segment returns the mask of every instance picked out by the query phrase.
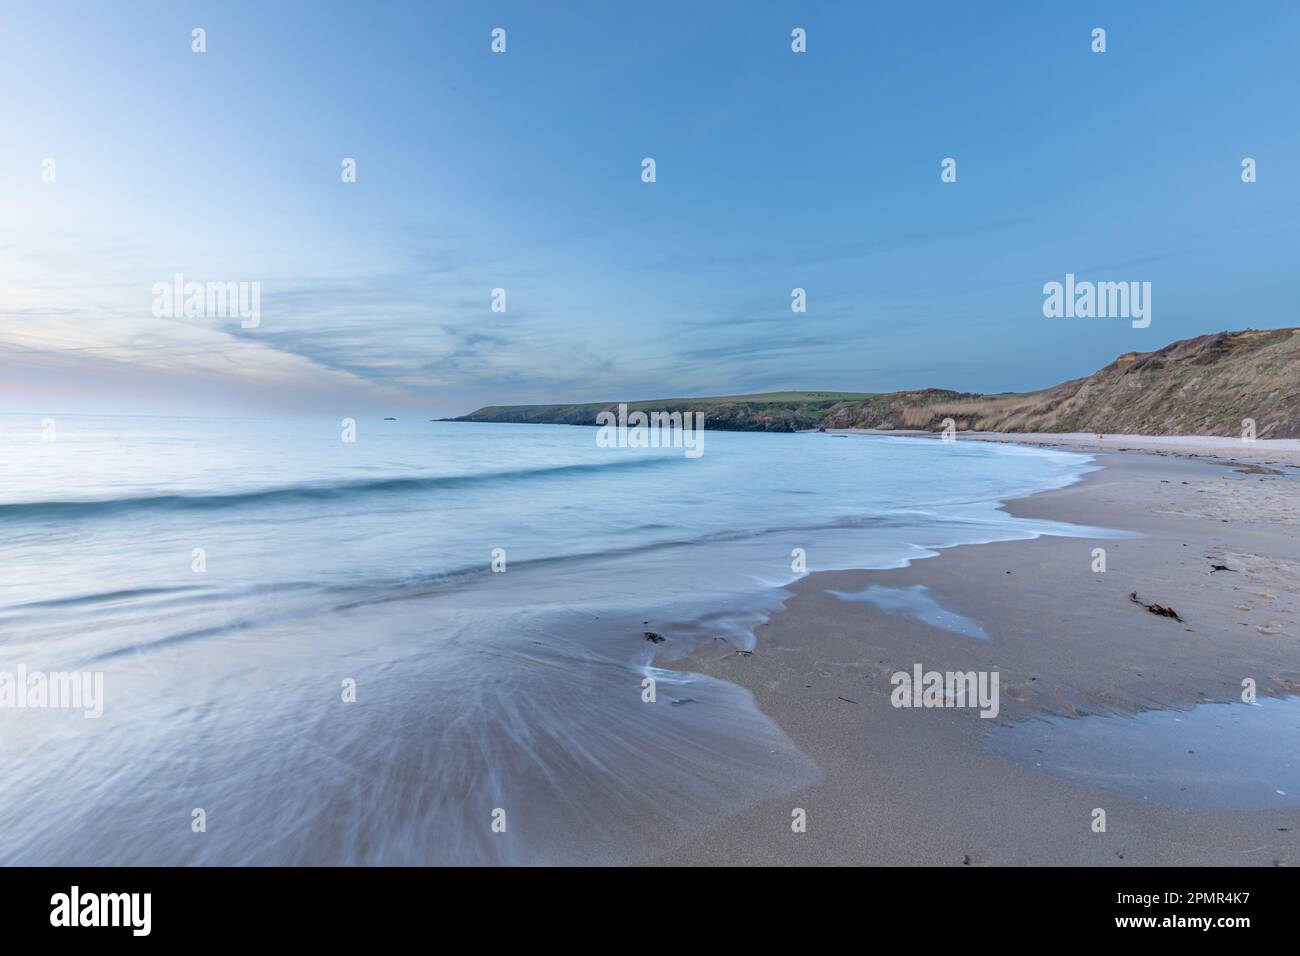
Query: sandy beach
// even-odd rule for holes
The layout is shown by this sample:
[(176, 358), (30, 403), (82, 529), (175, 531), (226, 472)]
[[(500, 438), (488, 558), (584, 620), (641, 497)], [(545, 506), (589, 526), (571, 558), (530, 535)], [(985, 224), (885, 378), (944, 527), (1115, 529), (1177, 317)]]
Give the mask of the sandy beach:
[[(1281, 740), (1300, 739), (1290, 695), (1300, 684), (1300, 498), (1289, 466), (1300, 462), (1300, 443), (1081, 436), (960, 435), (959, 440), (1021, 440), (1094, 452), (1101, 468), (1070, 487), (1006, 503), (1011, 513), (1123, 530), (1135, 536), (1118, 540), (1051, 538), (957, 547), (898, 570), (815, 573), (795, 582), (783, 607), (758, 629), (753, 653), (742, 654), (723, 642), (705, 647), (673, 665), (740, 684), (823, 772), (822, 782), (750, 809), (657, 861), (662, 864), (875, 865), (1294, 865), (1300, 862), (1300, 814), (1295, 795), (1272, 783), (1280, 765), (1266, 747), (1242, 749), (1226, 738), (1200, 746), (1207, 721), (1189, 715), (1198, 703), (1236, 702), (1198, 712), (1219, 728), (1247, 709), (1273, 722)], [(983, 719), (975, 709), (893, 707), (889, 675), (920, 664), (927, 670), (999, 672), (1002, 702), (996, 719)], [(989, 639), (843, 595), (860, 594), (874, 587), (924, 596), (954, 621), (976, 625)], [(1100, 728), (1095, 744), (1080, 748), (1087, 758), (1069, 767), (1035, 755), (1034, 734), (1061, 735), (1077, 728)], [(1182, 734), (1146, 765), (1140, 713)], [(1151, 613), (1129, 599), (1134, 591), (1141, 601), (1173, 608), (1182, 621)], [(1253, 710), (1240, 703), (1245, 679), (1254, 681), (1260, 705)], [(794, 810), (806, 810), (806, 832), (791, 831)], [(1225, 765), (1234, 751), (1251, 765), (1244, 772)], [(1105, 548), (1105, 571), (1094, 570), (1097, 547)], [(1095, 832), (1096, 810), (1105, 811), (1105, 832)], [(1293, 778), (1294, 747), (1281, 757)], [(1240, 788), (1253, 803), (1233, 806)]]

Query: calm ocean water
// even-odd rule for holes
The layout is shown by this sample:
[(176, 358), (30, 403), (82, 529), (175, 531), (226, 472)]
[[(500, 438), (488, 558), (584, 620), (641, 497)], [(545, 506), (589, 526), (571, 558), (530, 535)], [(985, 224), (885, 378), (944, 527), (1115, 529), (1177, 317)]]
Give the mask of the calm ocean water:
[[(1098, 535), (1099, 531), (1014, 518), (999, 510), (999, 501), (1074, 482), (1090, 467), (1084, 455), (990, 444), (857, 436), (706, 433), (704, 455), (691, 460), (679, 449), (599, 449), (594, 428), (361, 420), (355, 443), (342, 442), (339, 422), (59, 416), (44, 442), (41, 417), (6, 415), (0, 427), (0, 671), (103, 673), (103, 716), (92, 720), (73, 710), (0, 708), (0, 864), (619, 862), (644, 858), (745, 807), (816, 780), (819, 772), (756, 707), (742, 688), (654, 666), (706, 640), (752, 647), (751, 627), (779, 604), (799, 548), (809, 569), (894, 567), (954, 544), (1060, 534)], [(658, 680), (656, 703), (641, 700), (646, 676)], [(504, 549), (506, 572), (492, 572), (493, 549)], [(646, 629), (666, 635), (666, 644), (648, 643)]]

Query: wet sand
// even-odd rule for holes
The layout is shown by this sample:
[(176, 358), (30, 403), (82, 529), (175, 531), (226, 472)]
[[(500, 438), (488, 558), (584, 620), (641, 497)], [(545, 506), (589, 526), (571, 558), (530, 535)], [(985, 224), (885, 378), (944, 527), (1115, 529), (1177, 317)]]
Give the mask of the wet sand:
[[(1211, 748), (1197, 754), (1193, 730), (1173, 758), (1187, 760), (1180, 806), (1152, 796), (1144, 775), (1128, 769), (1106, 773), (1108, 738), (1098, 737), (1097, 765), (1071, 777), (1030, 749), (1028, 760), (1005, 759), (989, 750), (990, 727), (1044, 729), (1046, 721), (1107, 714), (1120, 722), (1141, 711), (1185, 711), (1205, 701), (1240, 702), (1244, 678), (1255, 680), (1260, 701), (1283, 699), (1300, 689), (1300, 500), (1294, 473), (1269, 474), (1224, 463), (1287, 460), (1261, 441), (1254, 448), (1193, 446), (1096, 455), (1102, 468), (1071, 487), (1007, 503), (1011, 513), (1131, 531), (1142, 536), (1124, 540), (1044, 539), (957, 547), (898, 570), (813, 573), (792, 585), (785, 606), (756, 631), (757, 644), (750, 655), (719, 641), (672, 665), (740, 684), (823, 772), (820, 783), (751, 808), (655, 861), (662, 864), (1101, 865), (1295, 865), (1300, 862), (1300, 795), (1256, 793), (1264, 810), (1224, 810), (1198, 781), (1225, 774)], [(926, 670), (999, 672), (1001, 708), (995, 719), (981, 718), (975, 708), (894, 708), (890, 675), (920, 665)], [(947, 622), (829, 593), (860, 594), (874, 585), (900, 597), (919, 592), (949, 613)], [(1278, 770), (1261, 750), (1258, 778), (1241, 782), (1257, 789)], [(1174, 608), (1184, 621), (1151, 614), (1128, 597)], [(806, 832), (791, 831), (795, 808), (806, 811)], [(987, 641), (958, 625), (963, 617), (988, 633)], [(1096, 547), (1106, 551), (1106, 571), (1093, 571)], [(1096, 809), (1105, 810), (1106, 832), (1093, 832)]]

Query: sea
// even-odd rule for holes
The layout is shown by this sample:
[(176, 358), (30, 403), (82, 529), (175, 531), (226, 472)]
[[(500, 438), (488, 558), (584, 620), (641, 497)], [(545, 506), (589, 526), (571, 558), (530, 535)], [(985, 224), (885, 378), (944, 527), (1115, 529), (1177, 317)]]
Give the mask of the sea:
[[(746, 808), (818, 781), (821, 772), (739, 687), (671, 666), (704, 643), (729, 653), (755, 650), (754, 628), (782, 605), (789, 583), (817, 570), (898, 567), (956, 545), (1057, 535), (1106, 536), (1103, 530), (1011, 516), (1002, 502), (1076, 482), (1093, 467), (1088, 456), (1052, 449), (892, 436), (707, 432), (698, 458), (675, 448), (600, 447), (596, 427), (359, 419), (351, 433), (342, 419), (226, 419), (0, 414), (0, 865), (291, 865), (604, 864), (648, 861)], [(86, 675), (81, 707), (30, 694), (32, 680)]]

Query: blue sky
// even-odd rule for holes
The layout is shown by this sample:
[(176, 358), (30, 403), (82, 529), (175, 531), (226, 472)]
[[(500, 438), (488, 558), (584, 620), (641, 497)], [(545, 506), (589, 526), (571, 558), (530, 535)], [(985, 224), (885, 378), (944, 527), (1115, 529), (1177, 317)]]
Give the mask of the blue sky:
[[(1037, 388), (1091, 372), (1121, 354), (1220, 329), (1300, 325), (1300, 61), (1300, 3), (1268, 3), (434, 3), (62, 2), (6, 3), (0, 70), (5, 89), (0, 171), (0, 410), (459, 414), (486, 403), (668, 397), (799, 388), (870, 390), (936, 386), (985, 391)], [(1070, 272), (1082, 278), (1152, 282), (1152, 323), (1042, 316), (1043, 285)], [(219, 318), (161, 319), (151, 314), (153, 284), (179, 273), (196, 280), (261, 282), (260, 327)], [(808, 313), (790, 312), (791, 288), (807, 289)], [(940, 160), (957, 159), (958, 182), (940, 183)], [(807, 29), (808, 53), (791, 53), (790, 30)], [(1258, 160), (1258, 183), (1240, 182), (1244, 156)], [(1107, 53), (1090, 52), (1090, 30), (1107, 29)], [(340, 182), (342, 158), (357, 159), (358, 182)], [(507, 53), (490, 53), (492, 28), (507, 30)], [(489, 310), (492, 288), (507, 289), (507, 313)], [(191, 53), (192, 28), (207, 30), (207, 53)], [(640, 181), (644, 156), (657, 160), (657, 183)], [(56, 160), (57, 182), (40, 181), (44, 159)]]

